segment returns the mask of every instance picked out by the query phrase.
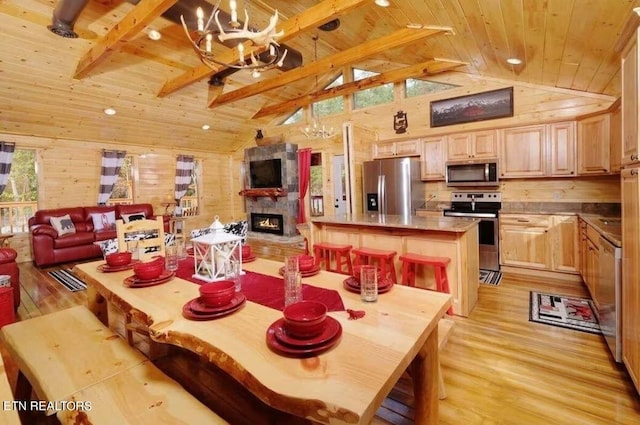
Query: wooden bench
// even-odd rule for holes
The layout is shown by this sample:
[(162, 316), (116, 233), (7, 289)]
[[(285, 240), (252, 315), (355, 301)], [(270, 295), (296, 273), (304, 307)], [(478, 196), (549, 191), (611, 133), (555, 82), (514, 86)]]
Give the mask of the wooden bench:
[[(0, 402), (5, 403), (11, 403), (14, 398), (7, 376), (2, 357), (0, 355)], [(0, 423), (4, 425), (20, 425), (21, 423), (18, 413), (18, 410), (11, 406), (11, 408), (6, 408), (3, 406), (0, 416)]]
[[(95, 424), (163, 423), (182, 424), (223, 424), (227, 423), (162, 372), (148, 359), (105, 326), (85, 307), (79, 306), (5, 326), (0, 331), (0, 339), (19, 369), (15, 395), (16, 400), (30, 400), (32, 389), (40, 401), (57, 402), (57, 406), (66, 406), (45, 413), (50, 414), (55, 413), (62, 424), (88, 423)], [(30, 423), (30, 412), (20, 411), (23, 423)]]

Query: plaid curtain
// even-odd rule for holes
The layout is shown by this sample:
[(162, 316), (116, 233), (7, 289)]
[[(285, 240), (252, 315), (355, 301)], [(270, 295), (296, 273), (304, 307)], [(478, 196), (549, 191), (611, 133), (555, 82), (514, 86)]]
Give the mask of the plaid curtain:
[(126, 151), (106, 150), (102, 150), (102, 162), (100, 184), (98, 199), (98, 205), (106, 205), (106, 203), (110, 198), (114, 185), (117, 180), (120, 170), (126, 155)]
[(175, 191), (174, 198), (176, 202), (176, 206), (179, 210), (180, 204), (180, 200), (186, 193), (191, 181), (192, 173), (194, 169), (194, 162), (195, 160), (193, 156), (183, 155), (179, 155), (177, 158), (175, 180)]
[(0, 195), (4, 190), (8, 180), (11, 168), (13, 153), (15, 149), (15, 143), (1, 141), (0, 144)]

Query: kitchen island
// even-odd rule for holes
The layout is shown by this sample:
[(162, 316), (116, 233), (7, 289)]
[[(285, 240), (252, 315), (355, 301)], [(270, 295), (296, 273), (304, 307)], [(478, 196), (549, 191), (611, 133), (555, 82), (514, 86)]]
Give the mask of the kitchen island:
[[(330, 217), (312, 217), (310, 227), (309, 244), (324, 242), (350, 245), (354, 247), (364, 247), (397, 251), (395, 263), (396, 271), (400, 282), (402, 269), (399, 256), (405, 253), (414, 253), (431, 256), (448, 257), (452, 260), (446, 269), (453, 302), (453, 310), (456, 315), (468, 316), (473, 309), (477, 300), (479, 277), (478, 219), (471, 218), (402, 216), (371, 214), (359, 214)], [(435, 288), (434, 273), (430, 267), (418, 267), (416, 278), (416, 286), (427, 288)]]

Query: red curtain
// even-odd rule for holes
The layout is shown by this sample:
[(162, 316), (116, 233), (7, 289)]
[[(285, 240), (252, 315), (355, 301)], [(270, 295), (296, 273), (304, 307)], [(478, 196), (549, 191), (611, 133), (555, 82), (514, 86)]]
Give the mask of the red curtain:
[(308, 190), (310, 181), (311, 148), (298, 149), (298, 162), (299, 184), (299, 203), (298, 224), (306, 223), (305, 212), (305, 207), (304, 198)]

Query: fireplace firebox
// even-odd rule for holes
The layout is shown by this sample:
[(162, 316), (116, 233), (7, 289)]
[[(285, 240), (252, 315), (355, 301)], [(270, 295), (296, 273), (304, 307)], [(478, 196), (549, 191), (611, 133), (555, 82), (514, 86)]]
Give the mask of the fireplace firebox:
[(284, 235), (284, 218), (282, 214), (277, 214), (251, 213), (251, 228), (250, 230), (254, 232), (265, 233), (280, 235)]

